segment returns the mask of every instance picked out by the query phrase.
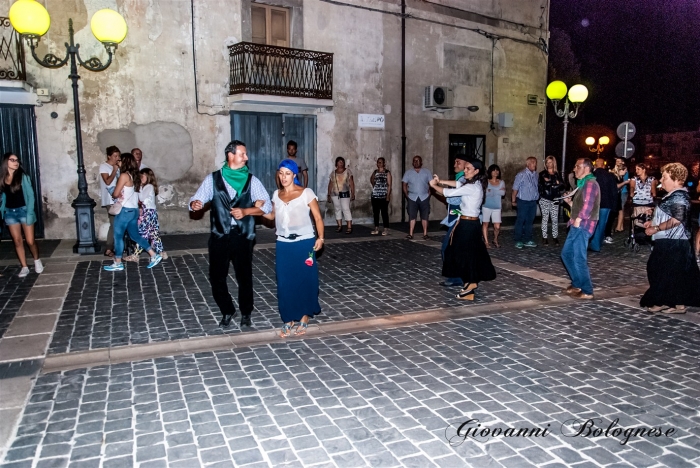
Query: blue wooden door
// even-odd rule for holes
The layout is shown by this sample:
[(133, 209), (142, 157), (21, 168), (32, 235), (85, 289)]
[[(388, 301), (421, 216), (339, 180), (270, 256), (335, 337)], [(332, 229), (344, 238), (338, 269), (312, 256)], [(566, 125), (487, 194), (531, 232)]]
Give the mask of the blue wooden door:
[(231, 112), (231, 133), (232, 139), (236, 139), (245, 143), (249, 159), (248, 164), (251, 173), (259, 178), (270, 194), (276, 189), (275, 178), (278, 164), (287, 152), (282, 149), (280, 142), (282, 135), (282, 114), (253, 113), (245, 112)]
[(289, 140), (295, 140), (298, 145), (298, 156), (304, 158), (309, 168), (309, 187), (316, 191), (316, 116), (284, 114), (241, 112), (231, 111), (231, 138), (243, 141), (246, 145), (249, 160), (248, 165), (252, 173), (260, 179), (270, 194), (276, 189), (275, 176), (279, 162), (286, 157), (286, 145)]

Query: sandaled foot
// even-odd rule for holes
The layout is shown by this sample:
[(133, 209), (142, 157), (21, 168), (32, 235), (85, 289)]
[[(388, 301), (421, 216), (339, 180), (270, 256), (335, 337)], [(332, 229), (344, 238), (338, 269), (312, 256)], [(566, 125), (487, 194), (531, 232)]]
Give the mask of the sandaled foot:
[(429, 236), (426, 234), (424, 235), (423, 236), (423, 240), (429, 240)]
[(292, 328), (294, 324), (294, 322), (289, 322), (291, 323), (286, 323), (283, 325), (279, 336), (282, 338), (286, 338), (290, 336), (292, 332)]
[(491, 249), (491, 245), (489, 243), (485, 243), (485, 247), (488, 249)]
[(352, 228), (348, 228), (345, 233), (348, 234), (352, 234)]
[(342, 226), (338, 226), (335, 231), (335, 232), (340, 233), (342, 230)]
[(655, 306), (649, 307), (648, 306), (647, 311), (651, 313), (655, 313), (663, 311), (669, 308), (666, 306), (660, 305), (662, 306)]
[(409, 240), (412, 240), (413, 238), (414, 237), (410, 234), (405, 237), (405, 238)]
[(108, 249), (104, 252), (104, 256), (110, 257), (114, 257), (115, 253), (110, 249)]
[(307, 321), (303, 321), (303, 317), (301, 322), (300, 320), (299, 324), (296, 329), (295, 334), (296, 335), (304, 335), (306, 332), (308, 328), (308, 317), (305, 316), (306, 320)]

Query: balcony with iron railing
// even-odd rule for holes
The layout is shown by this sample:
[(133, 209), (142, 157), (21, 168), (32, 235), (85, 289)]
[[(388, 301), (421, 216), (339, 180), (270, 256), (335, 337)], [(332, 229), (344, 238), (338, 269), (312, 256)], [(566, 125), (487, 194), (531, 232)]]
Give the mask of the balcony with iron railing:
[(302, 98), (320, 100), (332, 100), (333, 74), (333, 54), (299, 49), (243, 42), (229, 46), (230, 66), (230, 95), (250, 94), (278, 96), (288, 98)]
[(12, 80), (25, 81), (26, 77), (25, 58), (20, 36), (11, 24), (9, 18), (4, 17), (0, 17), (0, 30), (1, 34), (0, 45), (0, 80)]

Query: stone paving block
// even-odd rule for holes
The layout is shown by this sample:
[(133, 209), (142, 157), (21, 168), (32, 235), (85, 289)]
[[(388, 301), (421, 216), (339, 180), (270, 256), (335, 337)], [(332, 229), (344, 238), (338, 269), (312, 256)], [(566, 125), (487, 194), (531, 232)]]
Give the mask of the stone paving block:
[(5, 361), (26, 360), (36, 358), (43, 358), (51, 337), (51, 334), (39, 334), (16, 337), (7, 337), (0, 340), (0, 360)]
[(25, 301), (17, 313), (17, 317), (30, 316), (49, 314), (59, 314), (63, 303), (63, 298), (62, 298), (43, 299), (39, 300)]

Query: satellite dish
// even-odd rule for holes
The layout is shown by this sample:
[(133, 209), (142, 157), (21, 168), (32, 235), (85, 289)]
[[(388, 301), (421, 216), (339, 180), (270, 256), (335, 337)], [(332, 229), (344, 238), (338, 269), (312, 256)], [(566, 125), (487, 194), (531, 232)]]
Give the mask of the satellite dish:
[[(617, 157), (628, 159), (633, 155), (635, 151), (635, 147), (633, 143), (628, 141), (622, 141), (617, 144), (615, 149), (615, 153)], [(618, 134), (619, 136), (619, 131)]]
[(629, 122), (622, 122), (617, 128), (616, 132), (618, 137), (623, 140), (627, 139), (628, 140), (634, 137), (636, 133), (636, 128), (633, 123)]

